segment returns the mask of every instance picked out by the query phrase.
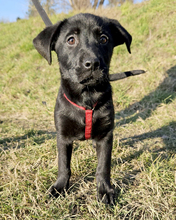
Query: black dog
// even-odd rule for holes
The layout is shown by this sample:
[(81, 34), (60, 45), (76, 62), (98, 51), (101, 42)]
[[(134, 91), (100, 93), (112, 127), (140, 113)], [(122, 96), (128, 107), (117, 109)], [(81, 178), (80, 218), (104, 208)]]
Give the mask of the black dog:
[(114, 191), (111, 185), (110, 180), (111, 154), (113, 138), (114, 115), (114, 111), (112, 99), (112, 92), (110, 82), (109, 69), (111, 57), (113, 52), (113, 48), (121, 44), (125, 43), (128, 50), (130, 53), (130, 46), (132, 39), (131, 35), (122, 27), (118, 21), (89, 14), (79, 14), (68, 19), (66, 19), (44, 29), (33, 41), (35, 47), (42, 56), (51, 64), (52, 60), (51, 55), (51, 49), (57, 53), (61, 75), (61, 83), (55, 107), (55, 123), (57, 131), (57, 142), (59, 162), (59, 170), (57, 180), (50, 190), (51, 194), (56, 197), (65, 189), (68, 189), (71, 172), (70, 165), (72, 150), (72, 145), (74, 140), (79, 140), (92, 139), (97, 151), (98, 163), (96, 174), (98, 199), (106, 203), (113, 204), (114, 198)]

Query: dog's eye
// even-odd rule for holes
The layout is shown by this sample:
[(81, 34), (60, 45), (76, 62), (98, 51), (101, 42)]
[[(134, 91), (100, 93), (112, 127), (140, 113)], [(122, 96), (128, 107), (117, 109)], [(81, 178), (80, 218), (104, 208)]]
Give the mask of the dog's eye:
[(105, 35), (101, 35), (99, 40), (100, 44), (106, 44), (108, 41), (108, 37)]
[(68, 44), (70, 45), (74, 45), (76, 42), (75, 38), (72, 36), (73, 37), (69, 37), (67, 41)]

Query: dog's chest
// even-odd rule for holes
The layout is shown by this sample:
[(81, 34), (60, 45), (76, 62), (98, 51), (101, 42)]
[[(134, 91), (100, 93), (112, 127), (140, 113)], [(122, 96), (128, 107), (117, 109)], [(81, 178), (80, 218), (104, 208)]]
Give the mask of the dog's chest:
[(92, 110), (85, 110), (79, 109), (75, 106), (72, 106), (72, 107), (63, 113), (59, 114), (59, 119), (56, 121), (59, 121), (59, 133), (61, 133), (61, 135), (67, 139), (74, 140), (96, 139), (100, 139), (107, 134), (107, 132), (113, 128), (113, 106), (106, 108), (101, 108), (97, 110), (96, 108)]

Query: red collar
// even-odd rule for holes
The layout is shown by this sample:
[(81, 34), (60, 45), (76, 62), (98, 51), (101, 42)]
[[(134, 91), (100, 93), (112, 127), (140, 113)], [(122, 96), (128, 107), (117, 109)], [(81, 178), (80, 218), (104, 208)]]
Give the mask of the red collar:
[(69, 102), (73, 105), (79, 108), (80, 109), (85, 111), (85, 138), (86, 140), (91, 138), (92, 128), (92, 121), (94, 108), (96, 107), (97, 103), (94, 105), (92, 110), (86, 110), (86, 108), (78, 105), (70, 100), (68, 98), (64, 92), (64, 96), (67, 100)]

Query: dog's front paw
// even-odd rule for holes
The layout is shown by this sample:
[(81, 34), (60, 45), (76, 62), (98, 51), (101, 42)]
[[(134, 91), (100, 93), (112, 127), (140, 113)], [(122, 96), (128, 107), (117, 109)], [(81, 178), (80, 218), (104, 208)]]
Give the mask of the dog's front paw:
[(51, 197), (58, 198), (60, 194), (65, 190), (63, 189), (57, 189), (54, 185), (50, 188), (49, 193), (49, 194)]
[(64, 179), (58, 178), (57, 180), (50, 189), (49, 192), (50, 196), (52, 196), (56, 198), (58, 198), (60, 194), (63, 194), (66, 189), (67, 191), (69, 184), (69, 180), (65, 181)]
[(115, 196), (114, 189), (111, 187), (112, 186), (104, 181), (102, 181), (98, 183), (97, 188), (97, 193), (98, 201), (100, 201), (106, 204), (114, 205), (115, 204), (114, 202)]

